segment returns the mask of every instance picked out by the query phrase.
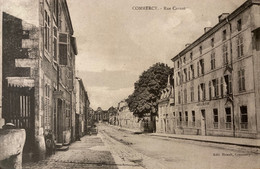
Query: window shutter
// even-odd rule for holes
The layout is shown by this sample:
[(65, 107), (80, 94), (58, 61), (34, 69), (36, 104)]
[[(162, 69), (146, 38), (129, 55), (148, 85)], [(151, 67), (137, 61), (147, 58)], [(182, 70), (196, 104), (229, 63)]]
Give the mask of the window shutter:
[(68, 44), (69, 40), (68, 35), (67, 33), (59, 33), (59, 63), (62, 65), (67, 65), (68, 63)]
[(240, 45), (241, 51), (240, 53), (242, 57), (244, 53), (243, 50), (243, 37), (241, 35), (240, 40), (241, 47)]
[(198, 101), (200, 101), (200, 85), (198, 85)]
[(68, 82), (69, 90), (72, 90), (73, 88), (73, 73), (71, 69), (72, 68), (67, 69), (69, 70), (69, 75)]

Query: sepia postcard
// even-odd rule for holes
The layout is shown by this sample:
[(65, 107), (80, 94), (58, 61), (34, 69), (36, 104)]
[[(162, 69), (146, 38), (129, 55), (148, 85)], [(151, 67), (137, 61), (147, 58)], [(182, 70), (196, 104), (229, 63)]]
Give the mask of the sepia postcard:
[(260, 17), (260, 0), (75, 0), (0, 0), (0, 165), (0, 169), (65, 169), (83, 168), (92, 169), (260, 169)]

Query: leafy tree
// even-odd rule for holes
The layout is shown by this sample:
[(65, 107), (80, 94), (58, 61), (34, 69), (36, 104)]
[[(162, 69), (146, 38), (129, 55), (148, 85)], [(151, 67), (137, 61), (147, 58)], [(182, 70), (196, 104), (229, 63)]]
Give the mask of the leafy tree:
[(157, 113), (158, 107), (158, 101), (160, 97), (160, 91), (165, 88), (167, 84), (168, 76), (173, 73), (171, 68), (167, 65), (163, 63), (156, 63), (147, 70), (142, 73), (139, 77), (139, 80), (134, 84), (135, 86), (134, 92), (130, 95), (126, 101), (127, 101), (130, 110), (140, 117), (144, 117), (145, 114), (149, 114), (151, 113), (155, 115)]

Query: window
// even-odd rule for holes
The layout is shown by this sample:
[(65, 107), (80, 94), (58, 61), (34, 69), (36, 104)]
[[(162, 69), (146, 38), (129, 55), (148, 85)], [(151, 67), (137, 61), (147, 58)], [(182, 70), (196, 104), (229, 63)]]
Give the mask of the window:
[(219, 83), (218, 85), (218, 79), (214, 79), (212, 80), (213, 90), (213, 97), (216, 98), (217, 98), (219, 94), (218, 87)]
[(191, 80), (191, 76), (190, 69), (188, 69), (188, 80)]
[(69, 35), (66, 33), (60, 33), (59, 36), (59, 61), (61, 65), (68, 65), (68, 57), (70, 53), (69, 41), (70, 41)]
[(185, 67), (184, 72), (184, 76), (185, 82), (189, 81), (187, 79), (188, 76), (187, 75), (187, 69)]
[(206, 100), (206, 94), (205, 83), (203, 83), (201, 84), (202, 94), (203, 100)]
[(184, 65), (186, 62), (186, 57), (184, 55), (183, 60)]
[(200, 46), (199, 49), (200, 54), (202, 54), (202, 46)]
[(55, 27), (53, 27), (53, 56), (55, 61), (57, 61), (57, 44), (58, 46), (57, 42), (58, 44), (57, 37), (57, 28)]
[(190, 89), (191, 95), (191, 102), (195, 101), (194, 100), (194, 88), (193, 85)]
[(188, 113), (189, 112), (185, 111), (185, 118), (186, 126), (188, 126)]
[(239, 91), (242, 92), (240, 91), (245, 91), (245, 71), (246, 70), (242, 69), (238, 71), (238, 75), (239, 83), (238, 81), (239, 85)]
[(224, 94), (223, 91), (224, 86), (223, 83), (223, 77), (221, 77), (221, 79), (220, 84), (221, 82), (220, 86), (221, 84), (220, 88), (221, 92), (220, 90), (221, 96), (222, 98)]
[(242, 30), (242, 22), (240, 18), (237, 22), (237, 30), (240, 31)]
[(190, 52), (190, 60), (194, 59), (193, 58), (193, 52)]
[(178, 83), (180, 86), (181, 82), (181, 75), (179, 71), (178, 73), (178, 79), (179, 79)]
[(181, 123), (182, 119), (182, 112), (179, 112), (179, 120)]
[(213, 116), (214, 124), (214, 128), (218, 128), (218, 109), (213, 109)]
[(199, 61), (201, 73), (203, 76), (204, 72), (204, 59), (202, 59)]
[(211, 56), (211, 70), (215, 69), (215, 53), (216, 52), (212, 51)]
[(192, 126), (195, 126), (195, 111), (192, 111)]
[(211, 41), (211, 47), (214, 47), (214, 38), (212, 38)]
[(200, 74), (200, 66), (198, 61), (197, 63), (197, 75), (199, 78)]
[(175, 117), (175, 112), (173, 112), (173, 116)]
[(180, 66), (180, 62), (178, 60), (177, 62), (177, 68), (181, 67)]
[(50, 18), (47, 11), (45, 9), (44, 14), (44, 47), (46, 51), (50, 52)]
[(227, 38), (227, 34), (226, 30), (227, 29), (223, 30), (222, 35), (222, 39), (224, 42)]
[(181, 94), (179, 90), (178, 95), (178, 102), (180, 105), (181, 101)]
[(228, 48), (227, 44), (225, 44), (222, 46), (223, 56), (223, 64), (228, 64)]
[(209, 99), (211, 100), (212, 99), (211, 90), (211, 81), (209, 81)]
[(237, 49), (238, 57), (242, 57), (244, 53), (243, 48), (243, 37), (242, 36), (238, 36), (237, 41)]
[(198, 85), (198, 100), (199, 102), (201, 97), (200, 96), (200, 85)]
[(226, 109), (225, 107), (226, 117), (226, 129), (231, 129), (231, 109), (232, 108), (228, 107)]
[(242, 106), (240, 107), (241, 119), (241, 129), (246, 129), (244, 130), (248, 129), (248, 117), (247, 106)]
[(200, 83), (202, 84), (198, 85), (198, 101), (203, 100), (201, 101), (206, 100), (205, 84), (206, 83)]
[(194, 71), (194, 66), (192, 65), (190, 65), (191, 75), (191, 79), (194, 79), (195, 76)]
[(187, 103), (187, 89), (184, 89), (184, 103)]
[(224, 94), (227, 95), (232, 94), (232, 76), (230, 75), (225, 75), (224, 78), (224, 83), (225, 81), (224, 86), (225, 84), (224, 90)]

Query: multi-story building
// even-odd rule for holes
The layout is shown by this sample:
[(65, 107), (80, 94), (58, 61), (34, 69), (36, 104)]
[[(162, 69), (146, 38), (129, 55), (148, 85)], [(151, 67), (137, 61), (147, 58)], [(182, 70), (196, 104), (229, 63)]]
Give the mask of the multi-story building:
[(4, 1), (1, 6), (3, 14), (2, 26), (3, 28), (2, 40), (3, 48), (2, 54), (3, 60), (3, 116), (6, 122), (11, 122), (18, 128), (25, 128), (27, 136), (24, 152), (35, 156), (44, 157), (45, 151), (45, 135), (51, 135), (54, 140), (61, 145), (70, 143), (71, 129), (72, 111), (75, 111), (73, 106), (73, 82), (75, 71), (75, 56), (77, 52), (76, 40), (73, 36), (73, 29), (66, 0), (35, 0), (19, 1), (11, 0), (9, 1)]
[(189, 134), (212, 135), (241, 137), (256, 138), (260, 138), (260, 80), (259, 76), (260, 70), (260, 55), (259, 51), (260, 47), (260, 0), (248, 0), (230, 14), (225, 13), (219, 16), (219, 21), (213, 28), (205, 28), (205, 33), (192, 43), (188, 45), (177, 55), (171, 60), (174, 62), (175, 94), (175, 110), (172, 112), (177, 118), (178, 125), (184, 134)]
[(172, 75), (169, 75), (167, 85), (167, 87), (161, 91), (161, 95), (159, 100), (158, 103), (158, 114), (156, 118), (156, 132), (159, 133), (175, 133), (176, 123), (176, 118), (173, 113), (174, 111), (174, 88)]
[(85, 89), (82, 79), (81, 79), (77, 77), (76, 80), (75, 88), (76, 92), (76, 113), (74, 114), (75, 118), (75, 123), (73, 124), (75, 127), (74, 131), (73, 131), (75, 134), (75, 138), (73, 139), (78, 139), (83, 136), (87, 133), (87, 123), (88, 111), (90, 103), (89, 100), (87, 92)]

